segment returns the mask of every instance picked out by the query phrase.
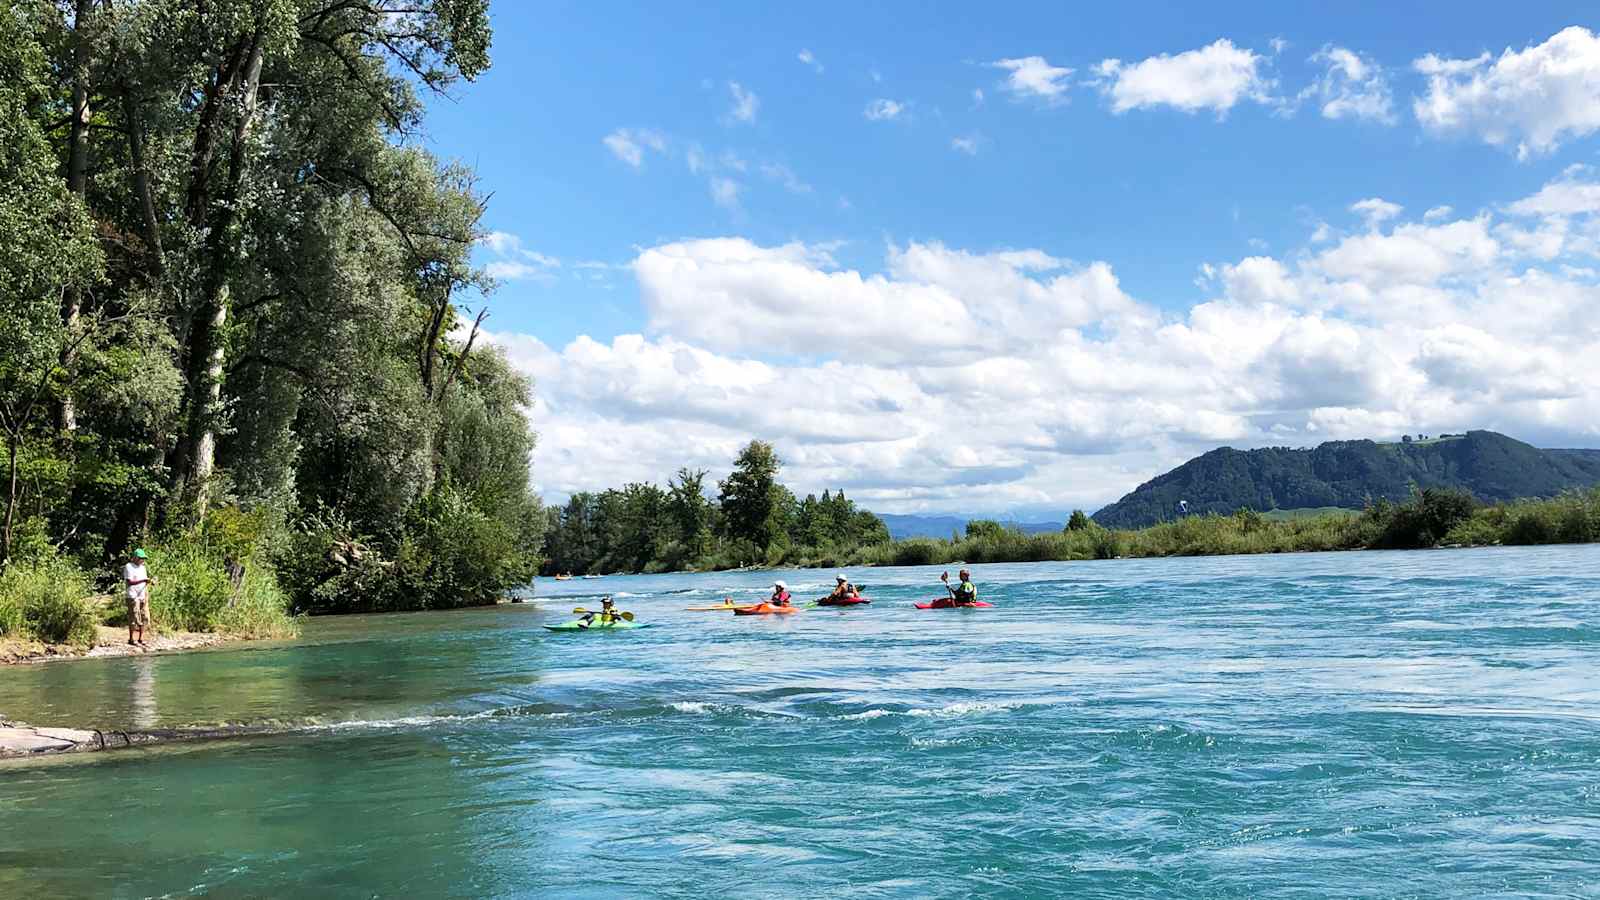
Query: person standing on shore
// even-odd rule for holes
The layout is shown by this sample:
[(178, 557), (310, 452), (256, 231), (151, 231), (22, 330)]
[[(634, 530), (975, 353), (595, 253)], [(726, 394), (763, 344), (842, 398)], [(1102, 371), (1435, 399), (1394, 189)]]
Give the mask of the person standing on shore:
[[(145, 630), (150, 623), (149, 606), (149, 586), (153, 581), (147, 571), (147, 553), (142, 549), (135, 549), (123, 569), (123, 577), (128, 615), (129, 645), (144, 646)], [(135, 641), (135, 631), (139, 636)]]

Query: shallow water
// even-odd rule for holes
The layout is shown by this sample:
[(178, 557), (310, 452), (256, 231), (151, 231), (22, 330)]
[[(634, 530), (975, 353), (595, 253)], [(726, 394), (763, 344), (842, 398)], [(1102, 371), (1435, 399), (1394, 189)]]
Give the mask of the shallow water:
[[(295, 730), (277, 737), (0, 765), (0, 896), (865, 896), (1599, 896), (1600, 870), (1600, 547), (1566, 547), (983, 566), (974, 575), (996, 610), (915, 611), (909, 603), (934, 596), (936, 569), (860, 571), (873, 606), (758, 618), (682, 611), (689, 604), (759, 597), (770, 574), (635, 577), (539, 584), (541, 603), (453, 613), (313, 620), (295, 645), (139, 659), (111, 659), (0, 669), (0, 713), (37, 724), (137, 727), (275, 721)], [(607, 590), (655, 628), (625, 633), (556, 635), (539, 628)], [(827, 573), (783, 572), (799, 597), (821, 593)]]

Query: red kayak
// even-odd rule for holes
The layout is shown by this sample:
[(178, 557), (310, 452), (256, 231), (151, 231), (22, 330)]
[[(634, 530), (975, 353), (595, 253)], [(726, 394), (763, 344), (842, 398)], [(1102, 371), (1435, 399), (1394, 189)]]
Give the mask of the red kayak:
[(957, 604), (951, 599), (947, 597), (924, 603), (916, 603), (914, 607), (921, 609), (979, 608), (992, 608), (993, 604), (982, 601), (978, 601), (968, 604)]
[(867, 604), (871, 603), (870, 599), (860, 595), (844, 598), (834, 598), (828, 597), (817, 600), (816, 603), (819, 607), (843, 607)]
[(779, 606), (768, 603), (762, 603), (757, 605), (742, 607), (736, 607), (732, 610), (736, 616), (775, 614), (789, 614), (798, 612), (800, 608), (793, 606)]

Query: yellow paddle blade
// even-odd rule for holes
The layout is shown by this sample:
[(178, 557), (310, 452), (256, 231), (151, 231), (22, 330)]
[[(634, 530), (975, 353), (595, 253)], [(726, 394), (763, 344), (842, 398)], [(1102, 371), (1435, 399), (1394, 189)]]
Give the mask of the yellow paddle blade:
[(629, 621), (634, 621), (635, 615), (631, 612), (623, 612), (619, 614), (624, 620)]

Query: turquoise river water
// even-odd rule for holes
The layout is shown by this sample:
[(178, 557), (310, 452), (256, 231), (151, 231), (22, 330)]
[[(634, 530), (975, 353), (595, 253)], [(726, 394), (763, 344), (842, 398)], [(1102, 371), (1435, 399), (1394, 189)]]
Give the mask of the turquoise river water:
[[(910, 602), (935, 595), (937, 569), (882, 569), (855, 573), (875, 602), (870, 607), (751, 618), (682, 609), (726, 596), (757, 599), (770, 573), (618, 577), (538, 585), (539, 602), (474, 611), (314, 620), (297, 643), (185, 655), (43, 664), (0, 670), (0, 714), (36, 724), (142, 728), (229, 722), (284, 724), (279, 736), (0, 764), (0, 896), (803, 897), (1285, 897), (1600, 896), (1600, 547), (1568, 547), (980, 566), (975, 576), (995, 610), (915, 611)], [(553, 634), (539, 628), (609, 591), (654, 628), (626, 633)], [(784, 572), (799, 597), (818, 595), (830, 573)]]

